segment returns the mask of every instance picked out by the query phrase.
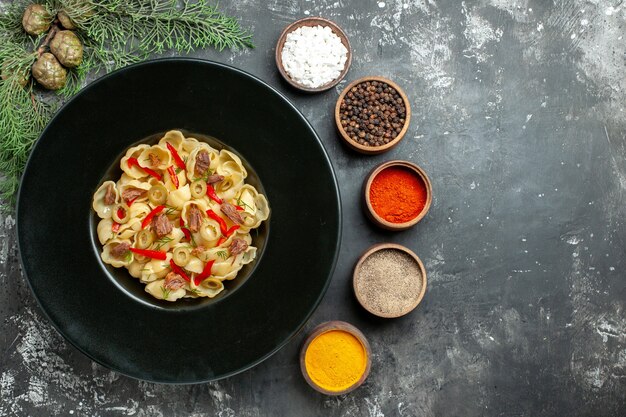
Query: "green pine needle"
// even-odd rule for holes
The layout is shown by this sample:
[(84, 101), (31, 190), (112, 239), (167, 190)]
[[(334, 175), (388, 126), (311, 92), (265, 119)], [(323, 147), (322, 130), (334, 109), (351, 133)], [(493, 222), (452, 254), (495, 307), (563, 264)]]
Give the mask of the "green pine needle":
[(75, 32), (84, 46), (83, 63), (76, 68), (69, 70), (66, 85), (54, 95), (48, 94), (42, 96), (31, 79), (25, 88), (19, 85), (20, 74), (29, 75), (31, 67), (37, 57), (36, 51), (46, 34), (35, 37), (29, 35), (23, 30), (21, 22), (23, 11), (33, 0), (17, 0), (6, 6), (0, 5), (0, 68), (5, 79), (0, 80), (0, 197), (6, 204), (2, 207), (9, 211), (14, 205), (20, 177), (32, 146), (60, 103), (78, 92), (85, 84), (88, 74), (106, 72), (144, 60), (151, 55), (171, 50), (181, 53), (188, 53), (197, 49), (212, 47), (218, 49), (252, 47), (252, 35), (241, 27), (236, 19), (225, 15), (204, 0), (38, 0), (54, 15), (63, 10), (76, 26)]

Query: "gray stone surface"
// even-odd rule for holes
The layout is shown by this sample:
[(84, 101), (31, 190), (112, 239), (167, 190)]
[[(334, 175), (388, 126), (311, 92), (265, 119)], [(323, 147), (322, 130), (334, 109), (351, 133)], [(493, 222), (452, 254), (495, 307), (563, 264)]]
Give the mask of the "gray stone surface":
[[(132, 380), (95, 364), (67, 344), (51, 327), (38, 309), (18, 266), (12, 215), (0, 220), (0, 416), (68, 416), (320, 416), (626, 416), (626, 284), (625, 279), (626, 221), (626, 4), (619, 0), (410, 0), (367, 1), (353, 0), (251, 0), (221, 3), (253, 31), (257, 49), (231, 52), (198, 51), (195, 55), (231, 64), (259, 76), (291, 98), (319, 132), (337, 171), (344, 209), (344, 235), (339, 262), (328, 293), (303, 332), (273, 357), (248, 372), (218, 382), (192, 386), (163, 386)], [(343, 83), (335, 90), (312, 96), (299, 95), (280, 80), (273, 62), (274, 44), (284, 25), (306, 15), (319, 15), (337, 21), (351, 38), (355, 60), (346, 80), (374, 74), (390, 77), (407, 90), (414, 112), (407, 138), (390, 153), (373, 157), (357, 155), (340, 144), (333, 126), (332, 109)], [(411, 247), (424, 261), (429, 275), (429, 289), (420, 307), (406, 318), (388, 321), (375, 320), (358, 307), (350, 290), (351, 270), (360, 252), (380, 241), (394, 241)], [(351, 395), (327, 398), (311, 390), (300, 376), (297, 353), (307, 330), (330, 318), (349, 321), (364, 331), (373, 347), (372, 372), (365, 385)], [(429, 216), (409, 232), (386, 234), (372, 227), (359, 208), (360, 180), (373, 165), (391, 158), (410, 159), (423, 167), (432, 179), (435, 197)]]

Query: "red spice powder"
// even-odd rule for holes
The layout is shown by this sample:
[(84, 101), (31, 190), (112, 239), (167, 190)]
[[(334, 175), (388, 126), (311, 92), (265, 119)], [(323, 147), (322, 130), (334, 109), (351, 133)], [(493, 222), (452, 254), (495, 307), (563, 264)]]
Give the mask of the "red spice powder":
[(415, 172), (405, 168), (399, 167), (389, 167), (378, 173), (373, 180), (370, 187), (370, 201), (374, 210), (379, 216), (388, 221), (394, 223), (404, 223), (409, 221), (418, 216), (424, 208), (427, 198), (427, 190), (423, 181)]

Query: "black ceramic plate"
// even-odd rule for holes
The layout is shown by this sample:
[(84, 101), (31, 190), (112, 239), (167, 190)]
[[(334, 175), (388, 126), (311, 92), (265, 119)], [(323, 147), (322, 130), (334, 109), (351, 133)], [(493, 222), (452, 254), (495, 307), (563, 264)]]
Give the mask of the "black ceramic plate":
[[(20, 252), (27, 279), (45, 314), (66, 339), (96, 362), (138, 379), (171, 383), (194, 383), (222, 378), (250, 368), (280, 349), (304, 324), (323, 296), (335, 265), (340, 238), (341, 212), (336, 180), (327, 155), (314, 130), (298, 110), (273, 88), (245, 72), (217, 63), (187, 59), (166, 59), (135, 65), (113, 73), (91, 84), (62, 108), (48, 126), (32, 151), (20, 188), (17, 220)], [(129, 275), (104, 265), (99, 258), (100, 248), (94, 234), (95, 219), (91, 210), (92, 195), (104, 178), (120, 174), (110, 167), (118, 164), (122, 153), (135, 142), (174, 128), (213, 136), (242, 156), (260, 181), (272, 210), (271, 217), (256, 239), (263, 252), (239, 282), (227, 283), (227, 293), (214, 300), (169, 303), (153, 300), (143, 292), (143, 285)]]

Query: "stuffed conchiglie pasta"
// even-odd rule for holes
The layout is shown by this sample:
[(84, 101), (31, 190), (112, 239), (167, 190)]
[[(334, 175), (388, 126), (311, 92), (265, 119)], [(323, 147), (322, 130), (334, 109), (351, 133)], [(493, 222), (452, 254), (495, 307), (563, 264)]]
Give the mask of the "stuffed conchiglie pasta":
[(133, 254), (130, 250), (130, 240), (113, 239), (104, 245), (101, 255), (101, 259), (106, 263), (111, 265), (114, 267), (121, 267), (130, 265), (134, 259)]
[(157, 144), (143, 144), (129, 148), (120, 161), (121, 175), (116, 181), (104, 181), (93, 194), (92, 208), (100, 219), (96, 228), (97, 239), (102, 246), (101, 257), (104, 263), (116, 268), (126, 267), (130, 276), (145, 284), (145, 291), (156, 299), (172, 302), (185, 298), (216, 297), (225, 290), (225, 282), (236, 278), (242, 268), (256, 258), (257, 248), (253, 246), (250, 230), (259, 226), (268, 218), (270, 211), (266, 198), (245, 181), (247, 172), (239, 156), (225, 149), (217, 150), (207, 143), (183, 136), (183, 132), (172, 130), (162, 136)]
[(143, 149), (139, 155), (138, 160), (141, 167), (146, 167), (153, 170), (166, 170), (171, 164), (171, 155), (169, 151), (164, 147), (158, 145), (154, 145)]
[(210, 176), (215, 171), (216, 165), (219, 155), (218, 151), (213, 148), (209, 145), (205, 143), (202, 143), (190, 152), (186, 165), (187, 175), (190, 181), (192, 181)]
[(250, 185), (246, 184), (241, 189), (236, 198), (236, 200), (243, 209), (243, 222), (241, 226), (241, 230), (249, 230), (258, 227), (262, 221), (266, 221), (269, 216), (269, 206), (264, 195), (258, 193), (256, 189)]
[(168, 144), (175, 149), (180, 153), (183, 149), (183, 143), (185, 140), (185, 138), (181, 131), (173, 130), (167, 132), (159, 141), (158, 145), (164, 148), (168, 148), (167, 145)]
[(162, 279), (160, 280), (154, 281), (146, 285), (146, 291), (153, 296), (158, 299), (169, 301), (175, 301), (185, 296), (187, 292), (184, 288), (173, 288), (169, 286), (166, 279)]
[(120, 167), (124, 172), (127, 175), (132, 178), (137, 179), (145, 177), (148, 175), (146, 171), (140, 168), (140, 164), (136, 163), (140, 155), (145, 149), (149, 147), (148, 145), (142, 144), (137, 146), (129, 148), (124, 156), (121, 160)]
[(98, 189), (94, 195), (93, 198), (92, 206), (100, 218), (104, 219), (112, 216), (113, 209), (120, 201), (120, 194), (115, 183), (112, 181), (105, 181)]

